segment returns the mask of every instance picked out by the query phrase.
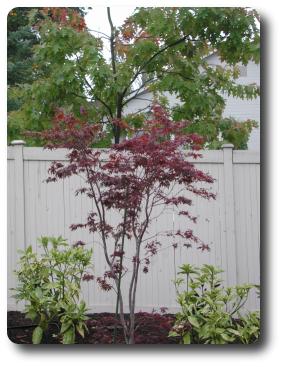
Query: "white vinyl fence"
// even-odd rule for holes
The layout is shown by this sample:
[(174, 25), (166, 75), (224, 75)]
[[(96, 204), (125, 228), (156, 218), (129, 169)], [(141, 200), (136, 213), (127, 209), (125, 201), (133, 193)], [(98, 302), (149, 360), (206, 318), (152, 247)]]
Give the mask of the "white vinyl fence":
[[(223, 277), (226, 284), (231, 285), (247, 283), (260, 284), (260, 158), (258, 152), (233, 150), (233, 145), (224, 145), (222, 150), (214, 151), (203, 151), (203, 157), (195, 161), (197, 167), (208, 173), (216, 179), (211, 189), (218, 194), (216, 200), (210, 201), (195, 197), (193, 201), (192, 213), (198, 216), (198, 223), (190, 225), (195, 233), (210, 246), (210, 251), (203, 252), (194, 248), (186, 248), (179, 246), (175, 251), (171, 245), (172, 241), (171, 237), (162, 237), (162, 246), (157, 255), (153, 257), (147, 274), (141, 273), (137, 293), (136, 311), (149, 311), (167, 306), (170, 312), (176, 312), (178, 308), (173, 280), (180, 264), (189, 263), (198, 265), (207, 263), (216, 265), (224, 270)], [(17, 251), (31, 244), (38, 252), (37, 238), (43, 236), (64, 236), (71, 244), (80, 239), (95, 250), (93, 256), (96, 276), (101, 276), (106, 269), (103, 253), (94, 235), (83, 229), (72, 231), (68, 227), (74, 223), (83, 223), (92, 208), (88, 199), (81, 195), (76, 197), (73, 192), (83, 184), (80, 177), (73, 177), (54, 183), (45, 183), (48, 167), (53, 160), (65, 160), (66, 150), (48, 151), (38, 148), (26, 148), (21, 141), (15, 141), (8, 149), (8, 264), (8, 288), (16, 287), (16, 280), (13, 272), (16, 268), (19, 255)], [(92, 312), (115, 312), (115, 293), (102, 291), (95, 281), (83, 282), (83, 296)], [(152, 234), (161, 230), (180, 227), (183, 219), (170, 209), (154, 222), (150, 230)], [(252, 292), (246, 307), (251, 310), (259, 309), (259, 298)], [(8, 289), (8, 310), (22, 310), (23, 304), (17, 304)], [(124, 298), (127, 312), (127, 297)]]

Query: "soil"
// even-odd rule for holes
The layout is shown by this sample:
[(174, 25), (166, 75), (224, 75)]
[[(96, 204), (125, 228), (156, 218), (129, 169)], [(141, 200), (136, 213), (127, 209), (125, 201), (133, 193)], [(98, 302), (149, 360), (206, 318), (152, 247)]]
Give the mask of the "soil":
[[(175, 317), (171, 314), (159, 315), (161, 314), (136, 313), (136, 321), (135, 344), (179, 344), (178, 338), (169, 338), (168, 333), (174, 323)], [(115, 340), (115, 344), (125, 344), (122, 328), (118, 319), (115, 319), (115, 315), (110, 313), (100, 313), (98, 314), (92, 314), (88, 315), (89, 318), (86, 323), (88, 328), (88, 332), (83, 339), (78, 333), (76, 336), (76, 344), (113, 344), (113, 333), (116, 323), (117, 327), (117, 335)], [(32, 333), (37, 324), (26, 318), (23, 313), (16, 311), (10, 311), (7, 316), (8, 326), (7, 334), (10, 340), (17, 344), (32, 344)], [(60, 329), (59, 323), (54, 322), (49, 325), (48, 329), (45, 333), (41, 344), (61, 344)]]

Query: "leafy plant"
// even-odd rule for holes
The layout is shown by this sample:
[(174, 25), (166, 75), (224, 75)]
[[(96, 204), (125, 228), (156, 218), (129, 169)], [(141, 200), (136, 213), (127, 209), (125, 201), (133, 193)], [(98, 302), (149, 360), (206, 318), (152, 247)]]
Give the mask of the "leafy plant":
[(251, 312), (244, 316), (239, 320), (238, 321), (236, 325), (236, 329), (229, 329), (230, 332), (234, 335), (235, 335), (237, 340), (244, 344), (249, 344), (258, 340), (260, 335), (260, 315), (258, 311), (253, 311), (255, 312)]
[(236, 149), (248, 149), (248, 142), (250, 134), (253, 128), (258, 128), (258, 124), (255, 120), (238, 121), (232, 118), (226, 118), (221, 121), (219, 126), (221, 134), (223, 139), (222, 143), (232, 143)]
[[(176, 317), (176, 322), (174, 326), (170, 331), (169, 336), (182, 336), (182, 344), (192, 344), (190, 343), (203, 344), (252, 343), (258, 339), (260, 330), (259, 312), (250, 312), (245, 315), (240, 314), (248, 298), (250, 290), (257, 286), (248, 284), (232, 287), (224, 287), (221, 279), (219, 275), (224, 271), (210, 265), (204, 265), (199, 268), (188, 264), (181, 266), (179, 274), (187, 276), (176, 279), (176, 288), (178, 296), (178, 302), (183, 310)], [(182, 292), (179, 291), (181, 284), (186, 280), (186, 290)]]
[(38, 325), (34, 330), (32, 338), (33, 344), (38, 344), (42, 341), (43, 334), (51, 321), (58, 321), (61, 325), (60, 336), (61, 334), (63, 344), (70, 344), (75, 342), (75, 334), (76, 330), (83, 338), (86, 328), (85, 321), (87, 318), (85, 314), (87, 310), (84, 300), (78, 304), (80, 294), (81, 282), (84, 279), (90, 280), (94, 277), (90, 274), (86, 273), (91, 261), (92, 251), (83, 248), (84, 243), (80, 241), (72, 247), (61, 237), (56, 238), (52, 237), (41, 237), (39, 241), (44, 252), (41, 256), (33, 251), (31, 245), (22, 253), (19, 264), (19, 270), (16, 271), (18, 282), (18, 287), (14, 289), (16, 299), (26, 301), (25, 311), (27, 318), (38, 321)]

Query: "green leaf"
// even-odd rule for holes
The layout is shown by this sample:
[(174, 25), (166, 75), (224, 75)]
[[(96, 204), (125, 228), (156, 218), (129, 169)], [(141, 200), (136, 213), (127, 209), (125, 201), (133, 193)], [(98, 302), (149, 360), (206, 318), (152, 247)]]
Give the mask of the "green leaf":
[(67, 322), (63, 322), (61, 328), (60, 333), (63, 334), (71, 327), (73, 326), (73, 324), (72, 320), (68, 320)]
[(183, 337), (183, 343), (186, 344), (191, 344), (191, 337), (190, 333), (186, 333)]
[(193, 274), (198, 274), (198, 272), (194, 266), (190, 264), (183, 264), (183, 265), (179, 267), (181, 271), (178, 272), (178, 274), (188, 274), (186, 275)]
[(39, 287), (35, 289), (35, 293), (36, 297), (41, 298), (43, 297), (43, 293), (41, 287), (40, 289)]
[(241, 335), (239, 331), (237, 330), (231, 329), (233, 328), (229, 328), (226, 330), (233, 334), (239, 336)]
[(76, 325), (76, 329), (78, 333), (82, 336), (83, 339), (84, 337), (84, 332), (83, 325), (84, 324), (80, 323)]
[(221, 336), (226, 342), (232, 342), (236, 339), (233, 337), (231, 337), (224, 333), (222, 333)]
[(26, 318), (28, 318), (32, 320), (33, 321), (35, 320), (38, 314), (33, 310), (31, 310), (26, 314)]
[(200, 326), (197, 320), (194, 316), (187, 316), (188, 320), (191, 324), (193, 326), (197, 328), (201, 327)]
[(74, 344), (75, 342), (75, 334), (74, 327), (70, 327), (63, 335), (63, 341), (62, 339), (63, 344)]
[(37, 326), (34, 330), (32, 336), (32, 343), (35, 344), (40, 344), (43, 336), (43, 329), (39, 326)]
[(180, 335), (178, 333), (174, 331), (170, 331), (168, 335), (170, 337), (176, 337)]

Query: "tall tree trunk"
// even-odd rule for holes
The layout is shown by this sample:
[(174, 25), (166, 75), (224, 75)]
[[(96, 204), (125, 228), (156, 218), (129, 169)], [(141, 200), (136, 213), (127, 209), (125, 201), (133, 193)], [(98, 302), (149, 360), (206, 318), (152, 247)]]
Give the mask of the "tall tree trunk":
[[(107, 13), (109, 24), (111, 29), (110, 44), (111, 58), (112, 70), (114, 78), (114, 81), (117, 82), (116, 62), (116, 58), (115, 41), (116, 30), (115, 26), (114, 26), (111, 18), (110, 7), (107, 7)], [(120, 119), (122, 115), (122, 102), (123, 98), (121, 93), (117, 92), (116, 99), (116, 119)], [(121, 130), (120, 126), (114, 125), (113, 126), (114, 143), (119, 145), (120, 140)]]
[[(121, 93), (117, 93), (117, 95), (116, 102), (117, 100), (116, 115), (117, 119), (121, 119), (122, 117), (122, 112), (123, 108), (122, 105), (122, 100), (123, 100), (121, 95), (119, 94)], [(121, 132), (121, 127), (117, 125), (115, 125), (114, 140), (115, 144), (119, 144), (120, 140)]]
[(120, 140), (121, 130), (119, 126), (113, 126), (114, 143), (115, 144), (119, 144)]

